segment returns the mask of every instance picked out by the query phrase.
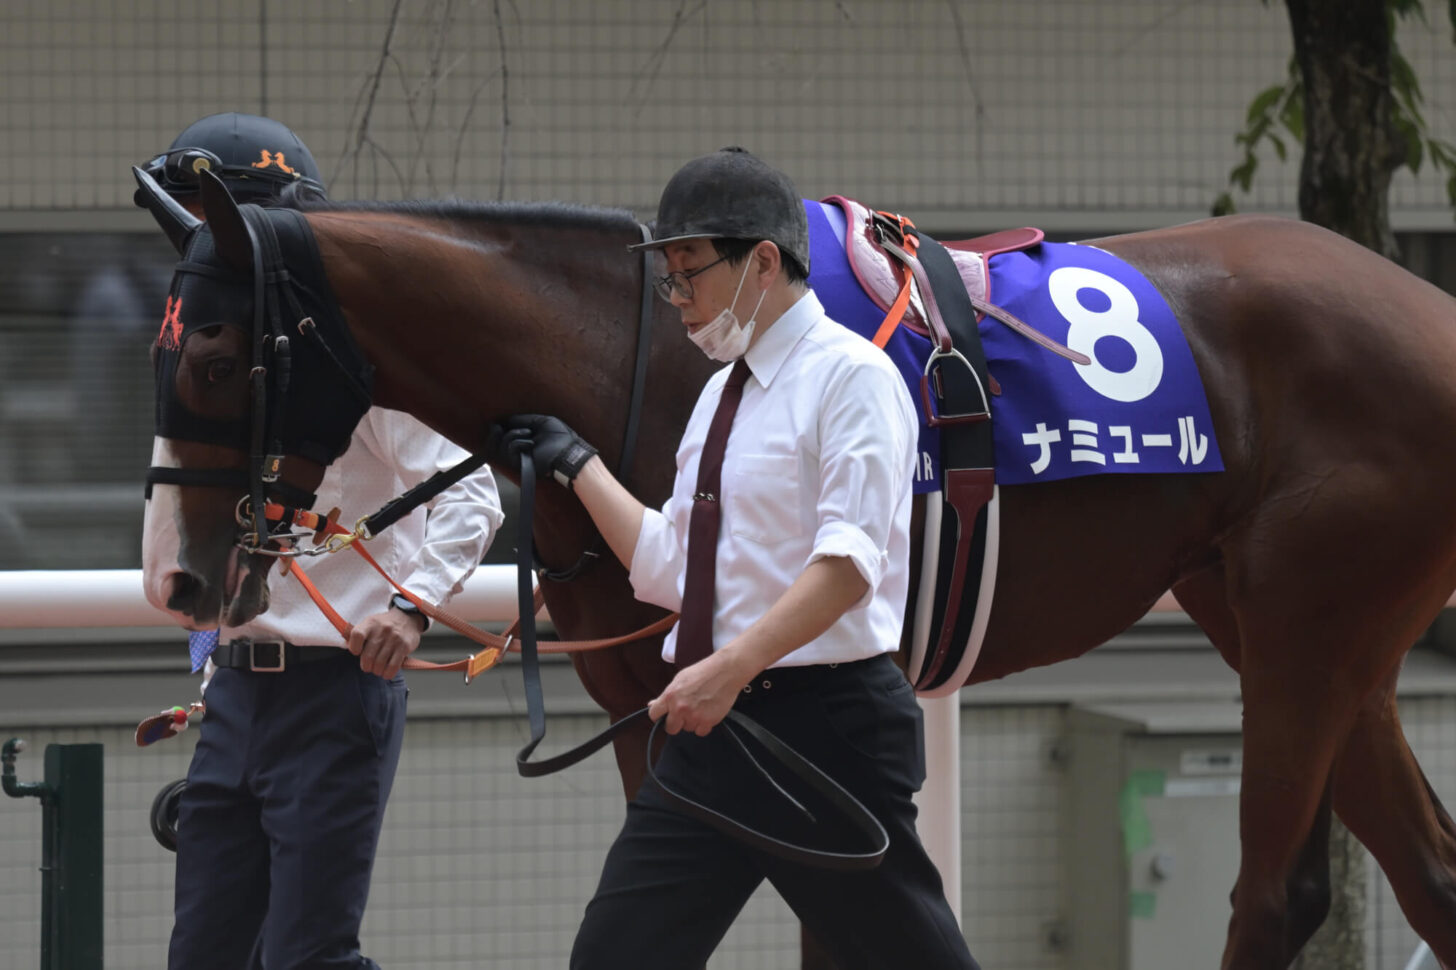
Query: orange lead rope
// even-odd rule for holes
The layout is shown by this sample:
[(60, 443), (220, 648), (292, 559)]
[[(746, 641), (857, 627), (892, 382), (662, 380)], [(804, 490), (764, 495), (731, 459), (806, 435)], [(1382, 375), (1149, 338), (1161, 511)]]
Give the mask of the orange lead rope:
[[(281, 505), (268, 503), (265, 510), (270, 521), (287, 519), (294, 525), (315, 531), (314, 544), (320, 545), (334, 536), (344, 540), (333, 549), (348, 545), (360, 555), (402, 595), (428, 616), (485, 648), (465, 660), (441, 664), (410, 657), (402, 664), (406, 669), (462, 671), (467, 684), (480, 674), (494, 666), (507, 651), (520, 649), (514, 644), (522, 621), (519, 616), (502, 636), (481, 630), (438, 606), (423, 600), (396, 582), (377, 562), (359, 541), (362, 536), (339, 525), (337, 508), (324, 517), (308, 510), (287, 510)], [(622, 636), (582, 641), (565, 641), (539, 645), (541, 653), (570, 653), (603, 648), (636, 641), (668, 630), (677, 619), (677, 614), (669, 614), (645, 628)], [(294, 559), (284, 558), (280, 567), (285, 575), (294, 575), (310, 598), (340, 634), (347, 640), (353, 626), (336, 611)], [(537, 586), (534, 596), (534, 609), (539, 612), (543, 604), (542, 592)]]

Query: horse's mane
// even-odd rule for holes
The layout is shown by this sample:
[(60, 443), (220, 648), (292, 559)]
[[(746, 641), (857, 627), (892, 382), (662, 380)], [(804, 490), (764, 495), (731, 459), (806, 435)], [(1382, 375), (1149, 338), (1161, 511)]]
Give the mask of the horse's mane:
[(464, 222), (504, 223), (551, 228), (578, 228), (606, 232), (619, 232), (625, 229), (636, 229), (640, 224), (632, 213), (624, 209), (560, 202), (487, 202), (458, 199), (435, 200), (365, 201), (310, 200), (298, 207), (304, 212), (375, 212), (404, 214), (424, 218)]

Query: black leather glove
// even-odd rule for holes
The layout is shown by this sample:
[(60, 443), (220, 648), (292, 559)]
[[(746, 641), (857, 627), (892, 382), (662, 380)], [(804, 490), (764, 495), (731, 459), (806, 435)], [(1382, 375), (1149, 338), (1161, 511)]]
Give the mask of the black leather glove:
[(491, 463), (518, 473), (520, 469), (520, 452), (516, 443), (529, 440), (535, 467), (548, 471), (562, 485), (570, 488), (574, 479), (588, 461), (597, 454), (597, 450), (578, 436), (569, 426), (552, 415), (520, 414), (507, 417), (491, 428), (487, 449)]

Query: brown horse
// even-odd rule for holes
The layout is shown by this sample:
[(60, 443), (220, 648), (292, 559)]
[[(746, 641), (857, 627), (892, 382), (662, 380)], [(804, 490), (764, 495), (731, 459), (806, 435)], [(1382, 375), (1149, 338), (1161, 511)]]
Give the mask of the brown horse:
[[(1233, 217), (1099, 240), (1097, 244), (1138, 268), (1162, 293), (1182, 324), (1206, 388), (1226, 470), (1215, 474), (1087, 477), (1002, 489), (1002, 555), (987, 635), (971, 683), (1078, 656), (1127, 628), (1169, 588), (1240, 675), (1244, 707), (1244, 771), (1240, 799), (1242, 856), (1223, 968), (1286, 968), (1329, 909), (1327, 838), (1332, 808), (1375, 854), (1412, 925), (1447, 966), (1456, 967), (1456, 826), (1438, 801), (1406, 743), (1396, 712), (1395, 683), (1403, 655), (1456, 588), (1456, 300), (1358, 245), (1308, 224), (1263, 217)], [(641, 229), (627, 213), (554, 206), (427, 204), (337, 204), (305, 213), (328, 282), (312, 288), (336, 310), (374, 372), (373, 403), (408, 411), (467, 449), (482, 449), (490, 420), (514, 412), (556, 413), (616, 462), (629, 406), (643, 267), (626, 249)], [(238, 488), (183, 487), (179, 525), (188, 577), (176, 570), (164, 580), (174, 611), (210, 623), (222, 608), (234, 624), (265, 607), (254, 580), (270, 563), (234, 547)], [(679, 332), (674, 311), (657, 306), (637, 459), (627, 483), (646, 503), (660, 503), (671, 489), (674, 446), (710, 366)], [(159, 382), (159, 395), (203, 414), (238, 417), (248, 412), (249, 323), (246, 286), (237, 300), (216, 299), (182, 346), (175, 379)], [(633, 599), (622, 568), (608, 558), (568, 582), (542, 583), (555, 626), (571, 638), (625, 633), (659, 615)], [(250, 233), (226, 193), (209, 185), (203, 231), (158, 197), (152, 210), (189, 260), (215, 263), (246, 278), (254, 264)], [(660, 690), (671, 672), (650, 642), (573, 658), (590, 695), (615, 719)], [(537, 489), (536, 549), (550, 567), (572, 564), (594, 539), (590, 521), (568, 491), (547, 482)], [(245, 467), (247, 456), (234, 448), (177, 441), (172, 450), (181, 467)], [(627, 792), (642, 778), (640, 737), (616, 749)], [(307, 489), (320, 468), (289, 458), (283, 478)], [(193, 276), (194, 293), (234, 284)], [(182, 318), (208, 301), (187, 295)]]

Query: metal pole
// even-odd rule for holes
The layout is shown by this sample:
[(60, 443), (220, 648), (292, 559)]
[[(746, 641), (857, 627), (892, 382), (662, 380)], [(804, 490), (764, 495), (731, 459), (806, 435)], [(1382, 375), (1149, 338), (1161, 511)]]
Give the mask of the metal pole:
[(45, 783), (18, 783), (14, 767), (16, 756), (26, 748), (23, 740), (9, 739), (0, 750), (3, 790), (12, 797), (39, 797), (43, 812), (41, 970), (101, 970), (103, 953), (102, 908), (102, 744), (48, 745), (45, 752)]
[(960, 784), (960, 701), (958, 692), (939, 697), (918, 699), (923, 712), (926, 749), (926, 781), (915, 799), (921, 813), (917, 827), (922, 843), (941, 875), (947, 901), (958, 922), (962, 919), (961, 815)]

